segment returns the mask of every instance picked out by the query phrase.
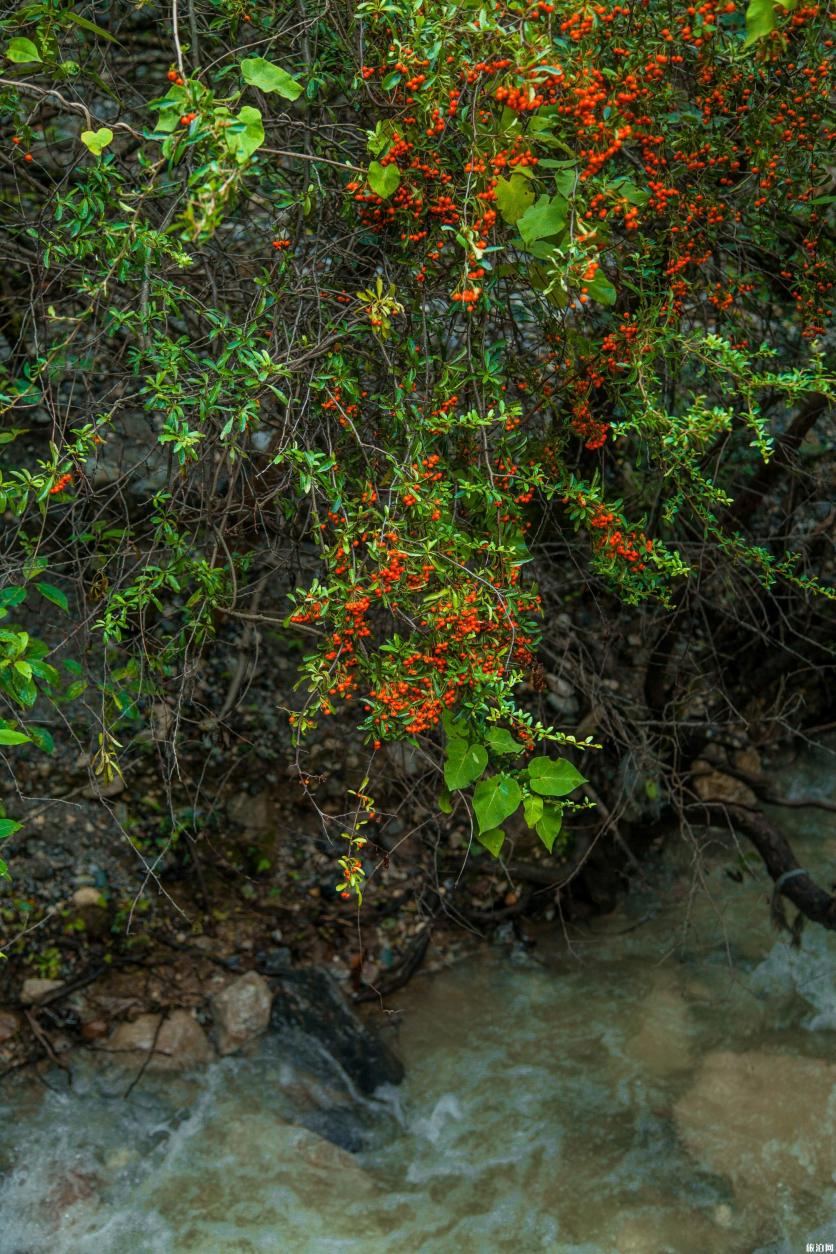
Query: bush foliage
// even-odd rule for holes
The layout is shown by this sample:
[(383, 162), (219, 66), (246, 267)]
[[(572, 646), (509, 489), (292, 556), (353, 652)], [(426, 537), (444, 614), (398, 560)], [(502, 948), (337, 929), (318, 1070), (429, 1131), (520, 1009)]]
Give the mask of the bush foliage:
[[(564, 588), (602, 579), (630, 604), (652, 599), (675, 612), (691, 581), (731, 567), (817, 595), (832, 595), (799, 555), (749, 539), (739, 504), (782, 438), (832, 399), (836, 380), (824, 349), (833, 287), (833, 124), (827, 116), (833, 41), (826, 8), (793, 0), (686, 4), (373, 0), (319, 7), (304, 0), (198, 0), (184, 4), (36, 0), (2, 19), (4, 281), (0, 508), (5, 509), (0, 676), (3, 745), (51, 744), (33, 714), (39, 695), (67, 711), (84, 693), (98, 720), (97, 771), (118, 772), (120, 726), (198, 656), (226, 617), (257, 621), (264, 591), (281, 608), (290, 569), (295, 590), (279, 614), (306, 643), (301, 694), (289, 716), (300, 739), (347, 701), (373, 753), (392, 739), (447, 743), (442, 809), (470, 789), (479, 839), (498, 854), (505, 822), (519, 807), (551, 851), (581, 774), (554, 750), (574, 738), (535, 719), (517, 694), (537, 674), (544, 576)], [(70, 616), (64, 661), (19, 625), (25, 596)], [(343, 863), (345, 894), (362, 885), (362, 828), (374, 804), (362, 790)], [(72, 642), (91, 631), (105, 646), (98, 672)], [(555, 538), (572, 543), (562, 569), (552, 566)], [(119, 461), (131, 433), (138, 457)]]

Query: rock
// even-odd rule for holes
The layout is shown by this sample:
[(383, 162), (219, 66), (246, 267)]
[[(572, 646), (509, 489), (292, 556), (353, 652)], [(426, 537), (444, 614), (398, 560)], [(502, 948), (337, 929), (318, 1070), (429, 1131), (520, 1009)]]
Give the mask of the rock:
[(757, 750), (750, 745), (735, 752), (733, 756), (733, 762), (735, 767), (739, 770), (753, 776), (760, 776), (762, 769), (762, 764), (760, 756)]
[(118, 1024), (110, 1036), (96, 1045), (99, 1049), (113, 1055), (116, 1060), (133, 1066), (142, 1064), (149, 1052), (154, 1051), (148, 1066), (156, 1070), (181, 1070), (205, 1064), (213, 1059), (214, 1052), (205, 1032), (198, 1022), (185, 1010), (174, 1010), (164, 1020), (159, 1014), (142, 1014), (135, 1020)]
[(71, 899), (73, 906), (78, 908), (93, 907), (103, 908), (105, 904), (98, 889), (91, 887), (80, 887), (73, 894)]
[(47, 994), (64, 987), (64, 981), (39, 978), (29, 978), (24, 981), (21, 993), (21, 1002), (25, 1005), (35, 1005)]
[(102, 1019), (94, 1019), (86, 1022), (81, 1025), (80, 1034), (85, 1041), (91, 1041), (103, 1038), (108, 1035), (108, 1025), (106, 1021)]
[(233, 1053), (265, 1031), (269, 1025), (272, 1002), (271, 989), (265, 978), (256, 972), (252, 971), (233, 979), (222, 991), (211, 997), (211, 1006), (217, 1029), (218, 1048), (221, 1055)]
[(546, 673), (546, 681), (550, 690), (559, 697), (566, 699), (574, 698), (576, 694), (573, 685), (568, 681), (560, 676), (550, 673)]
[(16, 1035), (21, 1026), (21, 1021), (20, 1016), (10, 1011), (0, 1011), (0, 1044), (2, 1044)]
[(359, 1017), (346, 1001), (333, 979), (324, 970), (304, 969), (281, 975), (279, 982), (279, 991), (273, 1003), (271, 1026), (275, 1029), (294, 1029), (315, 1040), (334, 1061), (347, 1078), (364, 1094), (370, 1094), (383, 1084), (400, 1084), (404, 1074), (403, 1065), (392, 1051)]
[(110, 781), (96, 779), (95, 783), (90, 785), (83, 790), (81, 795), (87, 798), (95, 799), (102, 798), (108, 799), (120, 795), (126, 788), (125, 782), (121, 775), (114, 775)]
[(674, 1110), (678, 1131), (690, 1153), (713, 1171), (728, 1177), (742, 1203), (767, 1211), (775, 1206), (775, 1196), (785, 1192), (802, 1211), (804, 1198), (821, 1199), (831, 1185), (833, 1130), (833, 1095), (836, 1082), (836, 1065), (820, 1059), (754, 1051), (739, 1054), (720, 1050), (706, 1055), (693, 1087), (677, 1102)]
[(758, 802), (756, 795), (746, 784), (717, 770), (712, 769), (708, 763), (703, 761), (695, 761), (694, 766), (694, 788), (701, 800), (721, 802), (753, 808), (757, 808)]
[(251, 831), (265, 831), (273, 826), (275, 819), (275, 809), (271, 796), (267, 791), (252, 795), (242, 791), (227, 802), (227, 814), (232, 821)]

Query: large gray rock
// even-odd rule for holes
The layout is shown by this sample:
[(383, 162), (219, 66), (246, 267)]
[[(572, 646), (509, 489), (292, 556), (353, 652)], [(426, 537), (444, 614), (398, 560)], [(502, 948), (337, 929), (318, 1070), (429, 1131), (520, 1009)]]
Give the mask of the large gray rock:
[(218, 1051), (223, 1055), (235, 1052), (265, 1031), (269, 1025), (272, 1000), (271, 988), (265, 978), (256, 972), (250, 972), (235, 978), (211, 998), (211, 1007), (217, 1030)]
[(335, 981), (324, 970), (302, 969), (282, 975), (279, 980), (279, 990), (273, 1003), (271, 1024), (274, 1029), (293, 1029), (314, 1040), (323, 1051), (361, 1092), (370, 1094), (383, 1084), (400, 1084), (404, 1075), (403, 1065), (390, 1048), (364, 1023), (345, 999)]
[(64, 981), (33, 977), (26, 979), (23, 983), (21, 994), (21, 1001), (23, 1005), (35, 1005), (48, 994), (64, 986)]
[(107, 1039), (97, 1042), (96, 1047), (128, 1065), (142, 1064), (150, 1053), (149, 1067), (158, 1070), (182, 1070), (206, 1064), (214, 1058), (214, 1051), (202, 1027), (186, 1010), (178, 1009), (163, 1017), (157, 1014), (143, 1014), (134, 1020), (119, 1023)]

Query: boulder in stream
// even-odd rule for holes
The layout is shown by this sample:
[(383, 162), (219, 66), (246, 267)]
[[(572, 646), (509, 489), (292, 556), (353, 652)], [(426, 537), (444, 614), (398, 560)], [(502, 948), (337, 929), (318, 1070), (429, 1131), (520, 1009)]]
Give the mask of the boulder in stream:
[(194, 1017), (185, 1010), (177, 1008), (164, 1018), (157, 1014), (143, 1014), (134, 1020), (119, 1023), (108, 1038), (96, 1042), (94, 1046), (129, 1066), (142, 1065), (151, 1052), (149, 1067), (155, 1070), (184, 1070), (210, 1062), (215, 1055), (206, 1033)]
[(234, 1053), (263, 1033), (269, 1027), (272, 998), (270, 986), (265, 978), (256, 972), (252, 971), (233, 979), (210, 1000), (217, 1031), (217, 1042), (219, 1053), (223, 1055)]
[(358, 1015), (348, 1003), (330, 975), (321, 970), (302, 969), (281, 975), (271, 1017), (271, 1025), (275, 1030), (292, 1029), (315, 1041), (324, 1054), (329, 1055), (352, 1084), (364, 1094), (370, 1094), (384, 1084), (400, 1084), (404, 1075), (403, 1065), (394, 1053)]

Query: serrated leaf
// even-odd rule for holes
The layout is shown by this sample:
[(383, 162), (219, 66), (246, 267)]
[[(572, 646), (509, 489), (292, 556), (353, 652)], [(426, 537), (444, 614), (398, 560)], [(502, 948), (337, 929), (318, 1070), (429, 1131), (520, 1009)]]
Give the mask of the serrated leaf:
[(538, 757), (531, 760), (528, 766), (529, 777), (532, 790), (540, 795), (561, 797), (567, 795), (586, 780), (567, 759), (552, 760), (546, 757)]
[(475, 834), (477, 841), (487, 849), (495, 859), (498, 857), (505, 839), (505, 833), (503, 829), (499, 828), (495, 828), (484, 832)]
[(14, 63), (20, 64), (43, 61), (36, 45), (25, 36), (12, 39), (6, 50), (6, 57)]
[(262, 57), (245, 58), (241, 63), (242, 76), (247, 84), (255, 87), (266, 93), (276, 93), (288, 100), (294, 101), (303, 93), (303, 86), (288, 73), (280, 67)]
[(527, 179), (518, 175), (513, 175), (511, 179), (499, 178), (496, 185), (496, 204), (505, 222), (513, 225), (535, 201), (535, 193)]
[(45, 582), (39, 582), (34, 585), (45, 599), (46, 599), (60, 608), (66, 613), (70, 612), (67, 598), (63, 591), (52, 585)]
[(550, 854), (553, 850), (554, 844), (562, 826), (562, 811), (555, 806), (547, 806), (541, 818), (536, 824), (535, 831)]
[(82, 142), (93, 155), (100, 156), (104, 149), (112, 142), (113, 137), (113, 133), (108, 127), (103, 127), (95, 131), (82, 131), (80, 137)]
[(522, 747), (506, 729), (491, 727), (487, 733), (486, 742), (489, 748), (498, 755), (521, 753)]
[(544, 807), (544, 803), (541, 797), (530, 795), (524, 798), (523, 805), (523, 811), (525, 820), (528, 826), (532, 828), (539, 822), (543, 815)]
[(480, 833), (496, 828), (518, 808), (522, 795), (519, 783), (511, 776), (501, 773), (480, 781), (474, 790), (473, 805)]
[(30, 742), (30, 737), (23, 733), (7, 728), (0, 728), (0, 746), (10, 746)]
[(447, 787), (452, 790), (459, 790), (467, 787), (481, 776), (488, 762), (488, 754), (484, 747), (478, 744), (468, 744), (464, 739), (454, 738), (447, 743), (447, 755), (444, 767), (444, 776)]
[(374, 160), (369, 166), (368, 173), (368, 181), (372, 191), (382, 199), (387, 199), (392, 196), (399, 186), (401, 181), (401, 172), (393, 163), (385, 166)]
[(7, 818), (0, 818), (0, 840), (5, 839), (12, 835), (20, 829), (22, 825), (21, 823)]

